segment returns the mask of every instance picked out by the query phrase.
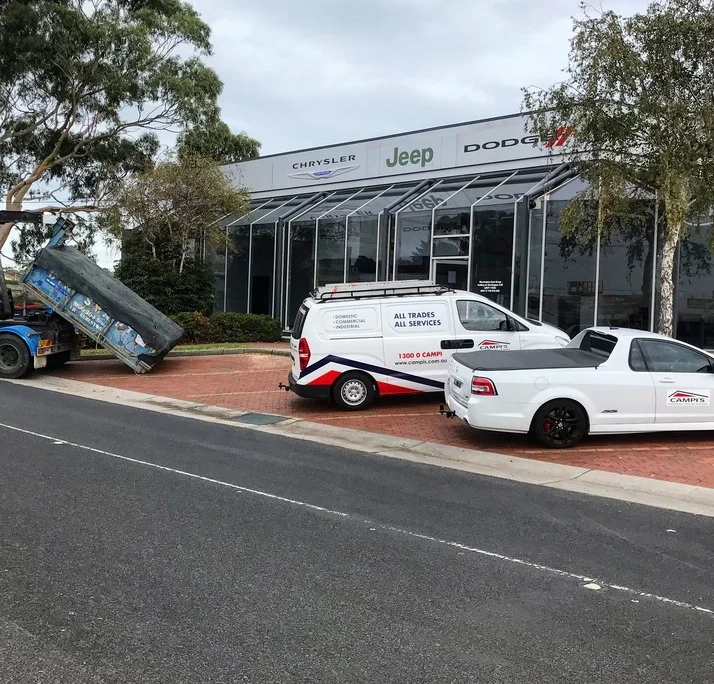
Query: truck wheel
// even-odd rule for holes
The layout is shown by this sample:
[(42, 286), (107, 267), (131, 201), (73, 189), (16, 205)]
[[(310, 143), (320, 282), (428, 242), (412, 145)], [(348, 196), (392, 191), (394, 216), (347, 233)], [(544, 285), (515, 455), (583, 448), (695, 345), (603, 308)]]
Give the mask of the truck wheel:
[(579, 403), (567, 399), (549, 401), (537, 411), (532, 424), (532, 431), (537, 440), (549, 448), (567, 448), (575, 446), (584, 438), (588, 431), (588, 419), (585, 411)]
[(340, 409), (353, 411), (365, 409), (373, 403), (376, 394), (373, 379), (366, 374), (357, 372), (348, 372), (339, 377), (333, 386), (332, 394), (334, 401)]
[(47, 360), (47, 364), (46, 369), (52, 369), (57, 368), (65, 364), (70, 361), (71, 355), (71, 351), (62, 352), (48, 356)]
[(30, 357), (29, 350), (25, 343), (19, 338), (13, 335), (0, 335), (0, 378), (11, 379), (18, 379), (25, 375), (30, 369)]

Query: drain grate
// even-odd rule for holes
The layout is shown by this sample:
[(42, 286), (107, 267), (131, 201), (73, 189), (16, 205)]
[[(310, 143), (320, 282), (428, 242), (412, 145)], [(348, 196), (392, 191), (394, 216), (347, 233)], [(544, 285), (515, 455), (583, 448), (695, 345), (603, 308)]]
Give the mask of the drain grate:
[(257, 425), (268, 425), (286, 421), (287, 417), (261, 413), (247, 413), (247, 414), (233, 418), (234, 421)]

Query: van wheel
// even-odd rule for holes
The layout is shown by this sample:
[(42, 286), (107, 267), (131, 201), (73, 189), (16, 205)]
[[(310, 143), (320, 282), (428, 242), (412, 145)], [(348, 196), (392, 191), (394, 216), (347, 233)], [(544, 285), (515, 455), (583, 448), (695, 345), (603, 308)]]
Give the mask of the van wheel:
[(30, 357), (29, 350), (24, 342), (15, 335), (0, 335), (0, 378), (11, 379), (17, 379), (23, 377), (30, 369)]
[(534, 418), (532, 426), (532, 431), (537, 440), (549, 448), (569, 448), (575, 446), (584, 438), (588, 431), (588, 417), (582, 406), (576, 402), (566, 399), (550, 401), (539, 409)]
[(366, 374), (357, 372), (348, 372), (339, 377), (333, 386), (332, 394), (334, 401), (340, 409), (353, 411), (365, 409), (373, 403), (376, 394), (373, 379)]

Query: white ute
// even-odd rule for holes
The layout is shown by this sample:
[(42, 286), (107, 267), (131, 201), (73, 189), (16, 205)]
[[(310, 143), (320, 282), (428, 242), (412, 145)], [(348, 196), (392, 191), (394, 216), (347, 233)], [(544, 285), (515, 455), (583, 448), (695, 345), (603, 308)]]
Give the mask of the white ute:
[(714, 385), (714, 356), (695, 347), (658, 334), (638, 330), (598, 327), (584, 330), (562, 349), (503, 352), (495, 355), (489, 352), (455, 354), (450, 362), (445, 394), (448, 410), (441, 408), (448, 417), (456, 416), (475, 429), (513, 433), (531, 433), (543, 444), (552, 448), (571, 448), (589, 434), (614, 434), (696, 430), (714, 430), (714, 407), (711, 402)]

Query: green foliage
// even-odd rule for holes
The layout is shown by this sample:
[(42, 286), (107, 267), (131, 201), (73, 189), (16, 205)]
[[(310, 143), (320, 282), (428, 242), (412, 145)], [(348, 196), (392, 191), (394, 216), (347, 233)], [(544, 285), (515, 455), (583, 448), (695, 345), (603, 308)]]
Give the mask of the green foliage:
[(171, 318), (185, 329), (184, 341), (200, 343), (211, 342), (220, 343), (275, 342), (280, 341), (282, 333), (282, 326), (279, 320), (266, 315), (244, 314), (229, 312), (215, 313), (209, 318), (198, 312), (180, 312)]
[[(20, 209), (27, 198), (53, 200), (56, 191), (90, 211), (128, 175), (147, 168), (159, 147), (155, 131), (178, 127), (188, 128), (219, 120), (217, 100), (223, 86), (215, 73), (200, 60), (211, 52), (210, 29), (189, 4), (178, 0), (4, 0), (0, 5), (0, 188), (6, 198), (6, 209)], [(7, 238), (11, 225), (0, 226), (0, 248)]]
[(665, 0), (650, 5), (646, 13), (623, 17), (609, 11), (589, 17), (590, 6), (582, 4), (583, 18), (575, 20), (569, 63), (564, 81), (547, 89), (525, 89), (524, 106), (529, 111), (530, 131), (547, 140), (561, 126), (573, 127), (570, 141), (564, 149), (567, 158), (590, 184), (561, 216), (561, 227), (566, 236), (588, 229), (606, 236), (622, 229), (622, 218), (636, 214), (643, 198), (657, 196), (662, 205), (660, 232), (664, 237), (660, 287), (662, 295), (660, 331), (671, 335), (673, 324), (673, 276), (674, 254), (681, 238), (686, 234), (686, 217), (709, 215), (714, 207), (714, 6), (710, 0)]
[(210, 266), (192, 258), (186, 259), (182, 273), (178, 271), (172, 264), (160, 261), (148, 255), (129, 250), (117, 265), (114, 274), (120, 281), (166, 315), (170, 315), (185, 311), (199, 311), (207, 313), (212, 310), (214, 298), (213, 273)]
[(108, 231), (118, 240), (126, 227), (133, 227), (137, 240), (143, 243), (143, 249), (156, 259), (169, 263), (180, 273), (184, 262), (198, 243), (199, 248), (206, 244), (217, 248), (225, 244), (225, 232), (220, 228), (219, 219), (229, 213), (245, 213), (249, 204), (248, 192), (234, 188), (214, 160), (201, 157), (185, 156), (177, 161), (167, 161), (125, 183), (114, 195), (113, 207), (105, 216)]
[[(14, 261), (24, 269), (35, 257), (39, 249), (54, 235), (54, 227), (50, 224), (31, 224), (19, 233), (17, 240), (12, 240), (11, 245)], [(87, 219), (80, 217), (76, 217), (72, 240), (68, 242), (93, 259), (92, 250), (95, 244), (96, 232), (92, 218)]]
[(220, 120), (209, 125), (195, 126), (181, 133), (178, 138), (177, 145), (177, 153), (180, 161), (188, 157), (202, 157), (211, 159), (219, 164), (230, 164), (259, 157), (260, 143), (243, 132), (238, 134), (233, 134), (227, 124)]
[(210, 339), (210, 319), (203, 313), (196, 311), (180, 312), (169, 317), (175, 322), (183, 328), (184, 332), (183, 338), (184, 342), (204, 342)]

